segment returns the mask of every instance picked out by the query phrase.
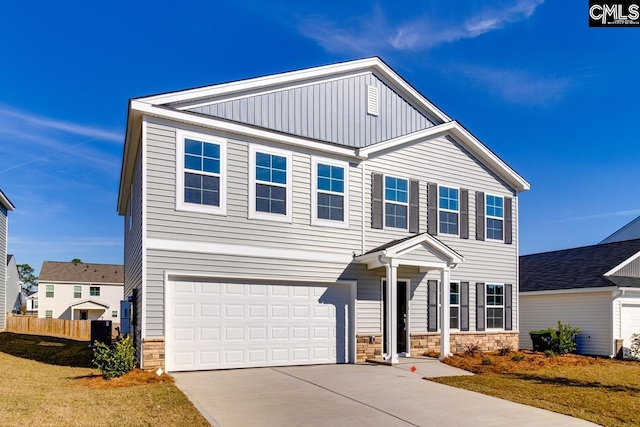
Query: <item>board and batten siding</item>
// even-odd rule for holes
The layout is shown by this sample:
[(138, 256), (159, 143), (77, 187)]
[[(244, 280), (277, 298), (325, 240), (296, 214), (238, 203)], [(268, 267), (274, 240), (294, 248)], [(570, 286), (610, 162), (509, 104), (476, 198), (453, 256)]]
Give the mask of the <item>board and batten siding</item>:
[(311, 224), (311, 170), (313, 153), (295, 150), (284, 146), (276, 147), (292, 152), (293, 191), (292, 210), (292, 223), (279, 222), (260, 219), (248, 219), (249, 201), (249, 143), (269, 147), (275, 147), (258, 141), (233, 139), (230, 135), (215, 134), (227, 140), (227, 216), (196, 212), (176, 211), (176, 191), (175, 176), (176, 170), (175, 127), (149, 122), (147, 128), (147, 238), (182, 241), (221, 242), (269, 248), (299, 249), (337, 253), (352, 254), (361, 250), (361, 170), (355, 165), (348, 166), (349, 180), (349, 208), (346, 212), (349, 216), (349, 228), (328, 227)]
[(532, 349), (532, 344), (529, 333), (530, 331), (546, 329), (550, 327), (557, 327), (557, 322), (569, 323), (574, 327), (580, 328), (580, 332), (577, 338), (577, 351), (582, 354), (612, 356), (614, 343), (612, 319), (613, 319), (612, 291), (604, 291), (600, 292), (577, 292), (548, 294), (544, 295), (520, 294), (520, 325), (519, 344), (522, 349)]
[[(428, 128), (434, 125), (430, 119), (392, 89), (373, 73), (364, 74), (335, 80), (316, 82), (298, 87), (241, 96), (230, 100), (217, 100), (209, 104), (186, 108), (189, 111), (204, 114), (309, 138), (354, 147), (363, 147)], [(377, 116), (367, 114), (367, 86), (377, 87), (379, 96)]]
[[(1, 208), (0, 210), (0, 307), (5, 307), (7, 298), (6, 293), (7, 271), (6, 273), (7, 247), (8, 217)], [(0, 330), (4, 330), (6, 326), (6, 317), (5, 313), (0, 313)]]

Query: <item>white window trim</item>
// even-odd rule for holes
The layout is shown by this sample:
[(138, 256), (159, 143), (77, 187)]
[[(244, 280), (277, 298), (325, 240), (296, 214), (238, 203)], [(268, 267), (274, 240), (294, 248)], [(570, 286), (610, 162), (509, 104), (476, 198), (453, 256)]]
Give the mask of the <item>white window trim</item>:
[[(450, 325), (450, 330), (459, 331), (460, 329), (460, 313), (461, 315), (460, 306), (460, 296), (461, 282), (457, 281), (450, 281), (450, 285), (453, 284), (457, 284), (458, 286), (458, 302), (457, 304), (449, 303), (449, 308), (456, 307), (458, 308), (458, 326), (459, 327), (455, 328)], [(449, 320), (451, 317), (451, 312), (449, 312)], [(450, 294), (451, 296), (451, 291)]]
[[(505, 233), (505, 228), (504, 207), (504, 203), (505, 197), (503, 196), (487, 193), (485, 193), (484, 207), (485, 211), (485, 219), (484, 223), (485, 231), (485, 236), (486, 240), (500, 242), (504, 241)], [(502, 205), (503, 213), (503, 217), (491, 216), (487, 214), (487, 202), (488, 196), (499, 198), (503, 199), (503, 207)], [(488, 226), (487, 228), (488, 219), (496, 219), (502, 221), (502, 239), (497, 239), (489, 238), (487, 232)]]
[[(437, 235), (443, 235), (457, 237), (460, 235), (460, 187), (454, 186), (443, 184), (444, 185), (437, 184), (437, 216), (438, 214), (437, 222), (438, 226)], [(454, 189), (458, 191), (458, 210), (444, 209), (440, 209), (440, 188), (445, 188)], [(456, 213), (458, 216), (456, 233), (445, 233), (441, 232), (440, 227), (440, 215), (439, 215), (441, 211), (451, 213)]]
[[(496, 283), (490, 282), (492, 283), (485, 283), (485, 293), (484, 297), (485, 299), (484, 303), (485, 315), (484, 317), (485, 321), (485, 329), (494, 331), (505, 330), (504, 327), (506, 321), (505, 316), (506, 311), (504, 303), (505, 297), (505, 287), (504, 283)], [(502, 308), (503, 312), (503, 319), (501, 328), (488, 328), (487, 313), (489, 306), (487, 302), (488, 294), (487, 290), (489, 285), (498, 286), (502, 286), (503, 290), (503, 305), (493, 305), (489, 307), (496, 308)]]
[[(45, 318), (53, 318), (53, 310), (49, 309), (45, 310)], [(48, 313), (51, 313), (51, 316), (48, 316)]]
[[(221, 215), (226, 215), (227, 199), (227, 140), (222, 138), (202, 133), (177, 129), (176, 134), (176, 202), (175, 210), (180, 211), (197, 212)], [(184, 147), (186, 138), (192, 139), (208, 143), (212, 143), (220, 146), (220, 171), (219, 175), (205, 172), (195, 172), (201, 175), (218, 176), (220, 180), (219, 191), (219, 198), (220, 206), (203, 205), (184, 202), (184, 176), (185, 172), (184, 163)]]
[[(74, 299), (78, 298), (82, 298), (82, 285), (74, 285), (73, 294), (74, 292)], [(80, 289), (80, 296), (76, 297), (76, 287), (79, 287)]]
[[(248, 219), (259, 219), (272, 221), (292, 223), (292, 207), (293, 203), (292, 190), (292, 185), (293, 165), (291, 152), (266, 146), (251, 144), (250, 149), (249, 176), (249, 200)], [(286, 206), (285, 215), (273, 213), (261, 212), (256, 211), (256, 153), (258, 152), (285, 157), (286, 161)], [(272, 183), (265, 184), (282, 187), (282, 184)]]
[[(55, 287), (56, 286), (47, 284), (46, 286), (45, 284), (45, 298), (55, 298)], [(51, 288), (51, 290), (52, 296), (48, 296), (47, 293), (49, 292), (48, 289), (50, 286)]]
[[(97, 297), (101, 296), (101, 291), (100, 286), (90, 286), (89, 289), (89, 297), (93, 297), (91, 296)], [(93, 295), (92, 292), (93, 289), (97, 289), (97, 295)]]
[[(338, 228), (349, 228), (349, 177), (350, 171), (348, 162), (341, 161), (318, 157), (312, 157), (312, 160), (311, 205), (312, 212), (311, 217), (311, 225)], [(344, 217), (343, 221), (338, 221), (318, 218), (317, 211), (317, 196), (319, 191), (317, 187), (318, 176), (317, 172), (318, 168), (318, 164), (322, 164), (340, 167), (344, 169), (344, 192), (340, 193), (323, 190), (319, 192), (335, 195), (339, 195), (343, 196), (343, 203)]]
[[(405, 177), (397, 175), (383, 174), (383, 198), (382, 196), (383, 203), (383, 219), (384, 229), (395, 230), (409, 230), (409, 212), (410, 192), (411, 180)], [(386, 178), (388, 177), (398, 179), (407, 180), (407, 203), (402, 203), (393, 201), (389, 201), (388, 203), (405, 206), (407, 207), (407, 218), (406, 222), (407, 226), (405, 228), (393, 227), (388, 227), (386, 223), (386, 205), (387, 201), (386, 196)]]

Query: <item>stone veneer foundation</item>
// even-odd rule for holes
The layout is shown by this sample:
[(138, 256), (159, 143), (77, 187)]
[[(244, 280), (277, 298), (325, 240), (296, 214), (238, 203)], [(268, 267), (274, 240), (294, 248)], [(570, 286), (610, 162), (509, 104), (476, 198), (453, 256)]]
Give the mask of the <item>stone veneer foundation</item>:
[[(470, 346), (478, 345), (480, 351), (487, 352), (492, 352), (504, 347), (510, 347), (516, 351), (519, 346), (519, 337), (517, 331), (500, 331), (498, 332), (454, 332), (450, 334), (450, 349), (451, 353), (463, 353)], [(440, 353), (440, 332), (433, 333), (411, 334), (411, 356), (422, 356), (428, 353)]]
[[(365, 335), (357, 335), (356, 363), (364, 362), (368, 359), (379, 358), (382, 356), (382, 334), (369, 334)], [(373, 337), (373, 343), (371, 338), (371, 337)]]
[(164, 369), (165, 365), (165, 353), (164, 338), (145, 338), (142, 344), (143, 352), (142, 369), (149, 371), (154, 371), (160, 368)]

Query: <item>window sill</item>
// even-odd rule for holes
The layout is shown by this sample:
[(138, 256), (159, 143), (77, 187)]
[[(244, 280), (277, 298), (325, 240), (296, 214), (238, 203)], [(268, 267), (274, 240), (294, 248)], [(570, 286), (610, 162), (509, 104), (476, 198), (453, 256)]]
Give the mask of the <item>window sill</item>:
[(258, 220), (262, 220), (274, 222), (289, 223), (293, 223), (291, 215), (275, 214), (260, 212), (251, 211), (253, 212), (249, 212), (248, 219), (253, 220), (257, 219)]

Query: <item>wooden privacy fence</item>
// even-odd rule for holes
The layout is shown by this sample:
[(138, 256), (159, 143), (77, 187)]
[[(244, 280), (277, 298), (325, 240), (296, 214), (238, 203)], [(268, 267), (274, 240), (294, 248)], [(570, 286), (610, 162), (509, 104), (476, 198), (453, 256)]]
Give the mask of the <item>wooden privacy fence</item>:
[(6, 331), (8, 332), (69, 338), (81, 341), (90, 341), (91, 337), (91, 320), (70, 320), (47, 318), (38, 318), (30, 316), (7, 314)]

